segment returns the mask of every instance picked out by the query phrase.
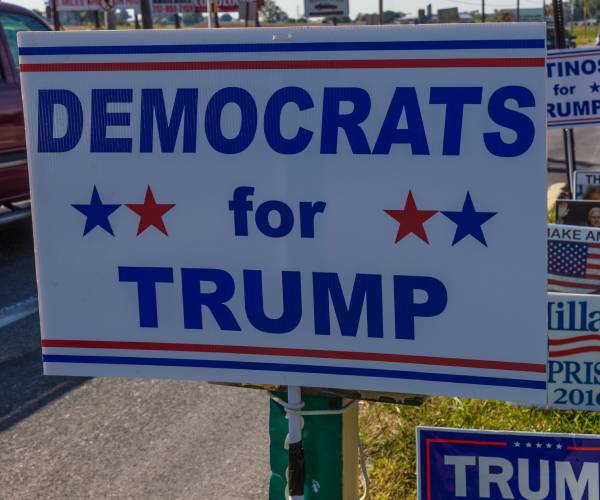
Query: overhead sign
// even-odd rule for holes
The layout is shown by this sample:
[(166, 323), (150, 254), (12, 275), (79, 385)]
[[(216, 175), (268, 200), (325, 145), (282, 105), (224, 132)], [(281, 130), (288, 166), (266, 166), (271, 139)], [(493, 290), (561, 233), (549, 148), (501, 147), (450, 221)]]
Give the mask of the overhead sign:
[(517, 499), (556, 500), (565, 499), (594, 500), (600, 498), (599, 470), (600, 462), (600, 435), (494, 431), (417, 427), (417, 479), (419, 500), (478, 499)]
[[(600, 293), (600, 229), (559, 224), (549, 224), (547, 232), (548, 240), (548, 290), (552, 292), (577, 293)], [(583, 218), (587, 217), (593, 222), (597, 222), (600, 226), (600, 207), (595, 207), (587, 207), (582, 213)], [(565, 218), (569, 216), (571, 209), (568, 204)]]
[[(350, 28), (209, 31), (21, 34), (20, 59), (27, 115), (45, 373), (170, 377), (232, 382), (273, 383), (505, 399), (545, 403), (546, 328), (545, 187), (544, 25), (520, 25), (502, 27)], [(520, 176), (509, 197), (500, 188), (509, 173)]]
[[(139, 0), (56, 0), (58, 11), (65, 11), (111, 10), (111, 8), (122, 9), (139, 9)], [(152, 0), (152, 11), (156, 14), (179, 13), (187, 13), (194, 12), (205, 13), (207, 8), (207, 0)], [(219, 12), (227, 12), (238, 11), (240, 3), (239, 0), (213, 0), (213, 4), (216, 1)], [(260, 7), (261, 1), (257, 0), (257, 6)]]
[(548, 51), (547, 62), (547, 111), (548, 127), (570, 128), (574, 127), (597, 126), (600, 122), (600, 48), (589, 47), (582, 49), (554, 50)]
[(600, 411), (600, 296), (550, 293), (548, 303), (548, 330), (549, 344), (548, 367), (548, 402), (551, 407), (562, 409), (589, 410)]
[(349, 0), (304, 0), (305, 10), (305, 17), (315, 17), (338, 16), (349, 16)]

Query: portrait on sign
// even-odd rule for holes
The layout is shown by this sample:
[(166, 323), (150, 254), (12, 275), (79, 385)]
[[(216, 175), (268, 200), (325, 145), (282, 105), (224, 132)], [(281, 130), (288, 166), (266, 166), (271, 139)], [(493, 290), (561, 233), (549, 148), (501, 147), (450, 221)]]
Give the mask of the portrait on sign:
[(600, 228), (600, 200), (591, 199), (589, 200), (561, 200), (556, 202), (556, 223), (561, 224), (593, 227)]

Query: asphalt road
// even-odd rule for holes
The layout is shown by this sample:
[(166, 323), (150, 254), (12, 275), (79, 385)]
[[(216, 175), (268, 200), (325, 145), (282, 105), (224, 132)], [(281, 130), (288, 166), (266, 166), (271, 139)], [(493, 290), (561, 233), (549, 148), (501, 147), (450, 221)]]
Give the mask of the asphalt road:
[(152, 499), (263, 499), (267, 497), (269, 472), (268, 459), (268, 398), (263, 392), (193, 382), (99, 378), (47, 377), (42, 375), (39, 344), (39, 319), (34, 311), (36, 294), (33, 247), (30, 222), (26, 221), (0, 228), (0, 499), (66, 499), (103, 498)]
[[(575, 141), (575, 148), (577, 164), (577, 169), (598, 169), (600, 166), (600, 127), (587, 127), (583, 128), (574, 129)], [(562, 129), (551, 129), (548, 135), (548, 181), (549, 185), (558, 182), (565, 182), (565, 158), (563, 142)]]
[[(268, 399), (263, 392), (190, 382), (120, 379), (45, 377), (41, 373), (33, 246), (30, 222), (26, 221), (0, 228), (0, 500), (11, 499), (121, 498), (134, 499), (258, 499), (267, 497), (268, 473)], [(579, 168), (600, 167), (600, 128), (587, 128), (575, 130)], [(561, 130), (549, 132), (548, 165), (548, 185), (565, 180)]]

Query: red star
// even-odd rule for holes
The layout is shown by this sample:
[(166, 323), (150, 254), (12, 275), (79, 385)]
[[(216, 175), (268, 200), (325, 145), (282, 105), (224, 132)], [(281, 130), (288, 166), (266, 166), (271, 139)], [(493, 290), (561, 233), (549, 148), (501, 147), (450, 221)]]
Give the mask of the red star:
[(403, 210), (384, 210), (386, 214), (395, 219), (400, 225), (396, 237), (395, 243), (397, 243), (406, 236), (412, 233), (428, 244), (429, 242), (423, 224), (439, 211), (421, 210), (417, 210), (417, 208), (411, 191), (409, 191), (405, 205)]
[(162, 219), (163, 215), (174, 207), (176, 204), (160, 204), (156, 203), (155, 199), (150, 186), (148, 186), (143, 204), (126, 204), (127, 207), (140, 216), (140, 219), (137, 232), (137, 237), (148, 228), (153, 226), (164, 234), (168, 236), (166, 228)]

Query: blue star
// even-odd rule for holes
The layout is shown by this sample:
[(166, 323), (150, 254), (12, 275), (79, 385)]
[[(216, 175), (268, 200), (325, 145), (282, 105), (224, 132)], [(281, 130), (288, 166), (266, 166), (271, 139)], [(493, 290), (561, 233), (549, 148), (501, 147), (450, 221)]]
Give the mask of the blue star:
[(595, 81), (593, 85), (590, 85), (591, 91), (593, 93), (598, 93), (600, 90), (600, 85), (598, 85)]
[(72, 204), (72, 207), (81, 213), (86, 216), (86, 222), (83, 234), (84, 237), (87, 234), (93, 229), (98, 226), (106, 231), (114, 237), (114, 234), (111, 226), (108, 217), (122, 205), (118, 204), (103, 204), (98, 193), (96, 186), (94, 184), (91, 200), (89, 204)]
[(481, 226), (498, 213), (496, 212), (476, 212), (469, 192), (467, 192), (466, 198), (461, 212), (446, 211), (442, 211), (442, 214), (448, 218), (457, 225), (456, 231), (452, 245), (453, 246), (469, 235), (473, 236), (476, 240), (486, 246), (487, 244)]

